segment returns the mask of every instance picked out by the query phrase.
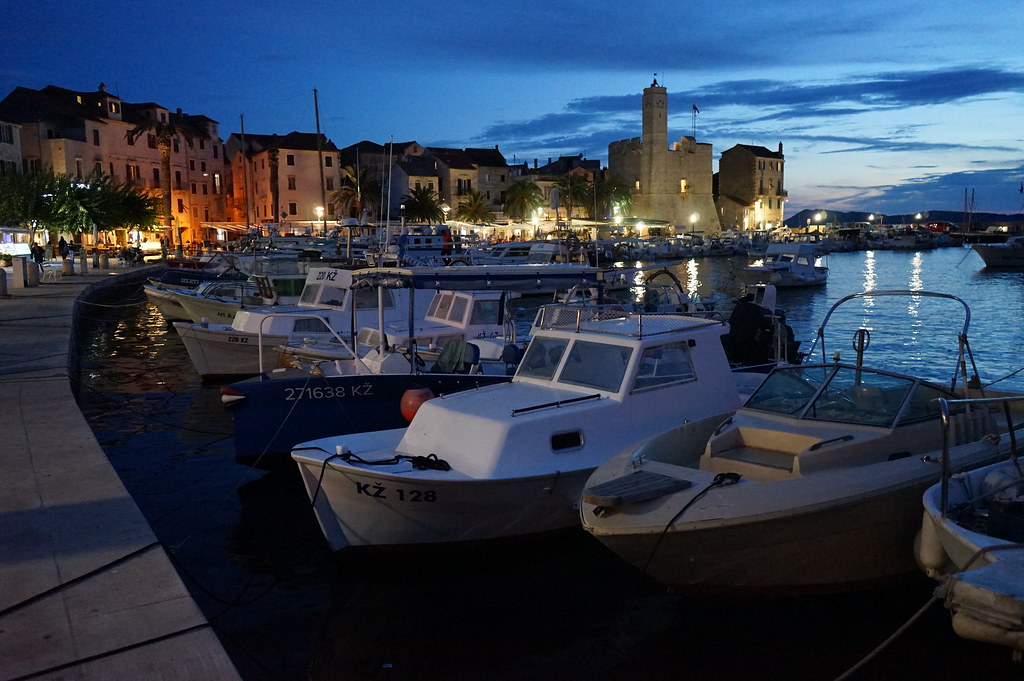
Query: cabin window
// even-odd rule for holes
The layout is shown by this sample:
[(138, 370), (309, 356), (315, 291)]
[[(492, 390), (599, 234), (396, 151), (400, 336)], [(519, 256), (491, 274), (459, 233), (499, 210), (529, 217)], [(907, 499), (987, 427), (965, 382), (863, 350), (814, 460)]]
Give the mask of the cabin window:
[(632, 347), (586, 341), (576, 341), (571, 348), (558, 381), (577, 385), (581, 385), (614, 392), (619, 391), (632, 351)]
[(496, 299), (490, 300), (478, 300), (474, 302), (473, 308), (470, 320), (470, 324), (495, 324), (499, 323), (500, 301)]
[(428, 310), (428, 316), (446, 320), (452, 304), (453, 294), (449, 293), (440, 293), (433, 298), (431, 305), (431, 309)]
[(294, 320), (293, 333), (322, 333), (327, 331), (327, 328), (322, 319), (310, 319), (300, 318)]
[(465, 317), (468, 304), (468, 300), (465, 298), (460, 296), (456, 296), (453, 301), (450, 312), (448, 316), (449, 320), (457, 323), (461, 323)]
[(648, 348), (644, 351), (633, 387), (634, 392), (646, 390), (662, 386), (695, 380), (696, 376), (690, 359), (686, 342), (676, 342), (661, 346)]
[(517, 372), (516, 376), (545, 379), (551, 379), (560, 361), (568, 342), (568, 340), (548, 338), (534, 338), (529, 345)]
[(554, 452), (570, 449), (575, 449), (581, 447), (583, 443), (582, 431), (577, 430), (569, 432), (552, 434), (551, 439), (551, 447)]
[[(358, 288), (353, 290), (354, 305), (356, 310), (376, 309), (378, 306), (378, 290), (373, 288)], [(381, 305), (385, 309), (391, 309), (395, 307), (393, 295), (391, 289), (382, 289)]]

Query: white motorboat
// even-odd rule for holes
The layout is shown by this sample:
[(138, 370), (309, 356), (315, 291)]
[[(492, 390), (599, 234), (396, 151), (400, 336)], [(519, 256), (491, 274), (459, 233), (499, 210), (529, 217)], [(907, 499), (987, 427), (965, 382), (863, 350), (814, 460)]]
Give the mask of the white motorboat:
[(417, 297), (419, 306), (424, 309), (431, 296), (431, 291), (410, 291), (403, 289), (353, 289), (353, 271), (331, 268), (318, 268), (309, 271), (299, 302), (293, 306), (283, 305), (240, 309), (230, 324), (178, 322), (174, 324), (197, 371), (204, 380), (220, 377), (253, 375), (268, 371), (280, 365), (280, 346), (300, 343), (307, 338), (326, 340), (355, 333), (358, 329), (379, 322), (406, 318), (410, 295)]
[[(954, 296), (920, 291), (877, 291), (849, 295), (833, 305), (819, 331), (822, 364), (776, 367), (731, 419), (718, 428), (704, 447), (678, 447), (671, 432), (624, 451), (598, 468), (588, 481), (581, 501), (582, 526), (618, 555), (662, 583), (679, 588), (745, 589), (764, 592), (837, 590), (884, 580), (915, 571), (912, 546), (920, 521), (921, 492), (939, 478), (943, 439), (937, 398), (958, 398), (966, 393), (968, 306)], [(864, 366), (863, 353), (868, 344), (861, 330), (856, 364), (829, 361), (825, 347), (825, 327), (834, 310), (847, 301), (869, 298), (874, 305), (884, 296), (912, 296), (915, 310), (923, 299), (959, 302), (965, 314), (952, 381), (947, 385)], [(988, 435), (1007, 429), (989, 410), (972, 409), (952, 416), (958, 425), (955, 451), (961, 461), (975, 464), (995, 456), (999, 449)]]
[(769, 244), (764, 255), (747, 266), (734, 269), (736, 277), (745, 284), (771, 284), (779, 288), (823, 285), (827, 282), (828, 268), (818, 263), (819, 258), (814, 244), (809, 242), (777, 242)]
[(318, 439), (298, 445), (291, 450), (329, 546), (441, 544), (512, 537), (576, 526), (578, 499), (584, 482), (596, 466), (622, 448), (684, 422), (686, 427), (675, 431), (679, 447), (697, 447), (740, 403), (738, 388), (720, 339), (728, 327), (722, 322), (684, 315), (647, 315), (630, 313), (617, 306), (571, 307), (551, 305), (541, 308), (531, 329), (531, 341), (512, 382), (436, 398), (422, 404), (407, 428)]
[(180, 292), (176, 297), (176, 301), (187, 316), (185, 320), (200, 323), (205, 319), (208, 323), (231, 324), (237, 312), (247, 307), (260, 307), (280, 305), (296, 305), (300, 302), (302, 293), (308, 274), (254, 274), (246, 281), (234, 287), (221, 286), (205, 288), (201, 286), (193, 291)]
[[(915, 550), (918, 563), (929, 576), (941, 582), (936, 592), (951, 612), (954, 631), (962, 637), (1012, 648), (1018, 656), (1024, 649), (1024, 468), (1018, 458), (1016, 443), (1012, 437), (1009, 458), (981, 467), (963, 470), (954, 452), (943, 456), (946, 472), (941, 481), (927, 489), (923, 496), (924, 512)], [(1012, 401), (993, 397), (986, 400), (967, 401), (977, 407), (996, 406), (1008, 408)], [(965, 402), (960, 401), (942, 405), (945, 414), (951, 407)], [(1019, 397), (1012, 400), (1014, 407), (1020, 407)]]
[(1024, 268), (1024, 236), (1011, 236), (1005, 242), (997, 243), (977, 243), (971, 244), (971, 248), (982, 258), (986, 267), (999, 268)]

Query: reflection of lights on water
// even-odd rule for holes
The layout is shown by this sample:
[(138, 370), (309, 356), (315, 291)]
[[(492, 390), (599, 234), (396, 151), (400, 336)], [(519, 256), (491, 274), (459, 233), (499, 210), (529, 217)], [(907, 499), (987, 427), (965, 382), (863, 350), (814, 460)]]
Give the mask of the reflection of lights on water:
[(696, 260), (691, 258), (688, 262), (685, 263), (686, 277), (684, 286), (685, 290), (692, 294), (696, 294), (701, 286), (701, 282), (699, 277), (698, 266)]

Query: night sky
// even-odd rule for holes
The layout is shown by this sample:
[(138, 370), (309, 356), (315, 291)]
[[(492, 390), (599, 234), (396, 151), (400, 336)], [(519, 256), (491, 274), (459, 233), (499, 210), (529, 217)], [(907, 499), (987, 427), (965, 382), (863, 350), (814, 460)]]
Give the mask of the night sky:
[(1020, 30), (1024, 25), (1024, 4), (1020, 0), (948, 1), (869, 0), (821, 4), (787, 0), (772, 2), (642, 1), (627, 3), (522, 0), (512, 3), (453, 1), (230, 2), (198, 0), (192, 3), (35, 0), (4, 4), (0, 21), (5, 54), (0, 63), (0, 97), (18, 85), (38, 89), (50, 84), (82, 91), (94, 91), (100, 82), (128, 102), (152, 102), (219, 120), (223, 139), (238, 131), (242, 114), (247, 132), (269, 134), (316, 130), (313, 90), (318, 90), (321, 130), (341, 148), (359, 141), (416, 141), (427, 146), (484, 147), (498, 145), (510, 163), (580, 154), (606, 162), (608, 142), (640, 135), (640, 92), (655, 78), (669, 90), (669, 142), (687, 134), (713, 146), (715, 159), (734, 144), (785, 145), (788, 216), (806, 207), (891, 214), (963, 209), (965, 190), (973, 192), (976, 211), (1015, 213), (1022, 211), (1024, 87)]

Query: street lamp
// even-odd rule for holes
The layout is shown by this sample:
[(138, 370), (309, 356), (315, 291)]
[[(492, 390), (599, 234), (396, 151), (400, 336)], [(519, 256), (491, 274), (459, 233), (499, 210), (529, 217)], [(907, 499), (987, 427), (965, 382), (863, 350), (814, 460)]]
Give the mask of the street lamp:
[[(318, 222), (324, 220), (324, 208), (321, 206), (316, 206), (315, 210), (317, 217)], [(326, 225), (324, 221), (323, 226), (323, 233), (326, 237)]]
[(698, 219), (698, 214), (694, 213), (690, 215), (691, 233), (695, 233), (695, 225)]

